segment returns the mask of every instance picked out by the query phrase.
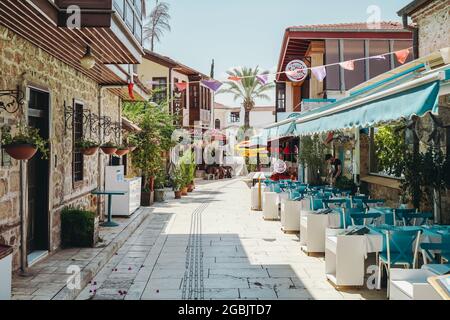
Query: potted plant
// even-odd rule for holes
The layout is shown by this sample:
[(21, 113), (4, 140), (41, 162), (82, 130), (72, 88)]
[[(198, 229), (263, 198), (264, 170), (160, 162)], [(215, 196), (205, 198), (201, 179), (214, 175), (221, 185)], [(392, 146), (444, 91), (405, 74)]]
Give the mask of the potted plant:
[(19, 132), (15, 135), (11, 135), (11, 128), (7, 127), (2, 128), (2, 135), (1, 140), (2, 148), (13, 158), (17, 160), (30, 160), (39, 150), (41, 153), (43, 158), (46, 158), (48, 154), (47, 144), (48, 142), (40, 136), (39, 129), (33, 128), (26, 125), (19, 124)]
[(183, 178), (181, 170), (178, 168), (176, 168), (173, 172), (171, 177), (173, 188), (175, 195), (175, 199), (181, 199), (182, 193), (181, 195), (181, 191), (183, 183)]
[(155, 202), (164, 202), (165, 200), (165, 184), (166, 180), (165, 177), (165, 173), (162, 169), (158, 174), (155, 179), (155, 188), (156, 186), (155, 192), (154, 199), (155, 197)]
[(111, 155), (115, 154), (118, 149), (118, 148), (115, 144), (111, 142), (108, 142), (101, 145), (100, 148), (106, 155)]
[(95, 213), (81, 209), (75, 208), (63, 208), (61, 215), (61, 239), (63, 248), (78, 247), (94, 247), (98, 240), (99, 220)]
[(126, 146), (123, 145), (118, 147), (115, 153), (117, 156), (121, 157), (129, 153), (130, 151), (130, 149)]
[(84, 139), (77, 141), (75, 144), (76, 148), (77, 148), (86, 156), (91, 156), (95, 154), (99, 148), (99, 144), (97, 142), (86, 139)]

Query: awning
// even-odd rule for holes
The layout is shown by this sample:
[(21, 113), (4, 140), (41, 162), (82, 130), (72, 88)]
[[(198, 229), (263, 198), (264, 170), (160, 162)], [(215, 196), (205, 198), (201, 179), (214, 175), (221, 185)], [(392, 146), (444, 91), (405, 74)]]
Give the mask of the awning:
[(430, 72), (405, 78), (403, 81), (397, 80), (389, 86), (383, 85), (382, 91), (378, 88), (369, 92), (343, 99), (333, 104), (319, 108), (313, 111), (304, 113), (296, 122), (295, 133), (300, 136), (353, 128), (364, 128), (401, 119), (408, 119), (415, 115), (420, 117), (429, 112), (438, 113), (438, 102), (440, 89), (442, 85), (448, 85), (449, 74), (448, 67), (442, 71)]
[(302, 115), (299, 113), (290, 113), (286, 119), (278, 122), (266, 127), (264, 135), (267, 139), (267, 141), (272, 141), (277, 140), (295, 135), (295, 130), (296, 126), (295, 121)]

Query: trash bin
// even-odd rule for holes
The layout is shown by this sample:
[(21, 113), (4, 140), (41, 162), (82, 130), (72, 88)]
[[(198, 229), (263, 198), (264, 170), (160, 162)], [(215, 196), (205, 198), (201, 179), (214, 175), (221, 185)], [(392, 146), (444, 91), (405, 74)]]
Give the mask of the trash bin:
[(10, 246), (0, 245), (0, 300), (11, 300), (11, 288), (12, 266), (12, 258), (13, 248)]

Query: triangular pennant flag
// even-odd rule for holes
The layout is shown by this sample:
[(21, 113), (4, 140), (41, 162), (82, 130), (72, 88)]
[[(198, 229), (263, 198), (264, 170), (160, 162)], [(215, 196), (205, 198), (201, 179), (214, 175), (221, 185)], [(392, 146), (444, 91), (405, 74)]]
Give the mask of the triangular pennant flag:
[(386, 60), (386, 56), (384, 55), (379, 55), (371, 57), (371, 59), (380, 60)]
[(129, 83), (128, 86), (128, 91), (129, 95), (132, 100), (135, 100), (134, 93), (134, 83)]
[(181, 83), (177, 83), (175, 84), (179, 91), (183, 92), (184, 91), (187, 89), (187, 83), (183, 82)]
[(218, 91), (223, 84), (222, 82), (213, 79), (211, 80), (202, 80), (201, 83), (208, 88), (215, 92)]
[(260, 74), (262, 75), (257, 75), (256, 78), (259, 82), (260, 84), (264, 86), (265, 85), (268, 83), (268, 74)]
[(238, 82), (242, 79), (240, 77), (236, 76), (232, 76), (228, 77), (228, 80), (236, 82)]
[(318, 66), (320, 67), (315, 67), (311, 69), (311, 71), (318, 81), (323, 82), (327, 75), (326, 68), (323, 66)]
[(340, 64), (342, 68), (346, 69), (347, 70), (353, 71), (355, 69), (355, 65), (353, 60), (348, 61), (342, 62)]
[(395, 53), (397, 60), (400, 64), (404, 64), (408, 58), (408, 57), (410, 53), (409, 49), (405, 49), (395, 52)]

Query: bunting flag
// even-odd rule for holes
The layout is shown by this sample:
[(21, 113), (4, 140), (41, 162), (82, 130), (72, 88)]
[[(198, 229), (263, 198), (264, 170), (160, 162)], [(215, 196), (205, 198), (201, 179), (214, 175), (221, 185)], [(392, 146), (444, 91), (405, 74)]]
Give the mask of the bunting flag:
[(410, 53), (409, 49), (405, 49), (395, 52), (395, 53), (397, 60), (400, 64), (404, 64), (408, 58), (408, 57)]
[(372, 59), (377, 60), (386, 60), (386, 56), (382, 55), (377, 55), (379, 56), (375, 56), (371, 57)]
[(327, 75), (326, 68), (322, 66), (318, 67), (315, 67), (311, 69), (311, 71), (315, 77), (319, 82), (323, 82)]
[(240, 77), (236, 76), (232, 76), (228, 77), (228, 80), (236, 82), (238, 82), (242, 79)]
[(201, 83), (208, 88), (215, 92), (218, 91), (223, 84), (222, 82), (213, 79), (211, 80), (202, 80)]
[(263, 86), (267, 84), (269, 79), (268, 74), (260, 74), (262, 75), (257, 75), (256, 78), (261, 85)]
[(129, 95), (132, 100), (135, 100), (134, 93), (134, 83), (129, 83), (128, 86), (128, 91)]
[(355, 64), (353, 60), (351, 60), (349, 61), (341, 62), (340, 64), (342, 68), (345, 68), (343, 69), (348, 70), (353, 71), (355, 68)]
[(187, 89), (187, 83), (183, 82), (181, 83), (177, 83), (175, 84), (179, 91), (183, 92), (184, 91)]

